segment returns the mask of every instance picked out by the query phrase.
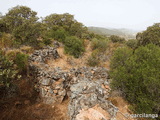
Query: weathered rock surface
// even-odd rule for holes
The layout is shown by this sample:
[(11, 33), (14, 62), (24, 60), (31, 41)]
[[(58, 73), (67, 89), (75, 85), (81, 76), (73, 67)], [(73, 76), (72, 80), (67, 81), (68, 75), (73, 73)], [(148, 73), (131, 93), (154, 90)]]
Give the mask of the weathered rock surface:
[[(77, 115), (83, 110), (87, 110), (97, 105), (98, 105), (102, 108), (107, 112), (109, 113), (111, 118), (114, 118), (118, 109), (110, 102), (106, 99), (109, 97), (109, 93), (110, 89), (108, 87), (107, 90), (104, 86), (107, 84), (105, 83), (109, 84), (109, 82), (107, 78), (108, 77), (107, 70), (108, 69), (102, 68), (85, 68), (86, 72), (81, 72), (81, 75), (77, 76), (76, 80), (77, 82), (72, 84), (70, 87), (71, 94), (70, 97), (70, 103), (68, 107), (69, 111), (70, 118), (73, 120), (76, 120)], [(81, 70), (83, 71), (83, 69)], [(104, 119), (106, 119), (105, 117)], [(82, 76), (84, 77), (81, 77)]]
[(50, 46), (46, 47), (40, 50), (36, 50), (30, 57), (30, 62), (42, 62), (43, 63), (44, 62), (48, 59), (55, 59), (59, 58), (59, 55), (56, 49), (57, 48), (49, 47)]
[[(96, 67), (87, 67), (73, 68), (67, 71), (65, 71), (60, 68), (51, 68), (44, 62), (48, 59), (58, 59), (59, 57), (57, 50), (54, 48), (49, 47), (44, 49), (36, 51), (30, 56), (30, 71), (33, 71), (29, 74), (35, 78), (35, 87), (37, 91), (38, 91), (42, 101), (47, 104), (61, 103), (67, 96), (70, 100), (68, 107), (68, 114), (70, 118), (70, 120), (80, 120), (84, 118), (86, 118), (90, 120), (93, 120), (92, 117), (89, 117), (90, 112), (95, 113), (96, 116), (94, 120), (98, 120), (100, 119), (107, 120), (108, 118), (100, 112), (94, 109), (93, 108), (98, 105), (98, 106), (106, 112), (106, 114), (109, 114), (109, 119), (114, 118), (118, 110), (112, 103), (107, 100), (109, 96), (110, 91), (109, 84), (108, 71), (106, 68)], [(34, 62), (38, 62), (38, 64), (33, 64)]]

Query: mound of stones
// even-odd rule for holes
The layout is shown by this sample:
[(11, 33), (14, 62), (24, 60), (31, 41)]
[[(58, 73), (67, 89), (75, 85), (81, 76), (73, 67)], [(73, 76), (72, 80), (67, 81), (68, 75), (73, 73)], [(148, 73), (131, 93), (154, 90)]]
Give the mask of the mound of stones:
[[(49, 65), (48, 65), (43, 62), (47, 59), (58, 59), (58, 53), (56, 49), (54, 48), (47, 48), (40, 50), (34, 52), (30, 57), (30, 61), (31, 61), (29, 69), (31, 70), (30, 75), (35, 81), (35, 87), (39, 94), (42, 101), (47, 104), (61, 103), (62, 102), (67, 98), (69, 98), (68, 113), (70, 120), (82, 120), (80, 119), (86, 116), (80, 115), (81, 111), (84, 111), (94, 107), (98, 105), (101, 108), (108, 113), (109, 113), (109, 119), (114, 119), (118, 110), (111, 102), (110, 103), (107, 99), (109, 96), (110, 92), (109, 83), (110, 81), (108, 75), (108, 71), (106, 68), (98, 67), (87, 67), (73, 68), (67, 71), (60, 68), (50, 68)], [(101, 119), (105, 120), (109, 120), (107, 118), (103, 117), (103, 115), (101, 115)], [(38, 62), (38, 64), (33, 64), (34, 61)], [(43, 54), (43, 52), (45, 53), (47, 54)], [(79, 117), (77, 116), (81, 116), (81, 118)]]
[(33, 62), (44, 63), (47, 61), (45, 60), (52, 59), (58, 59), (59, 57), (59, 55), (56, 49), (57, 48), (50, 47), (48, 46), (44, 48), (39, 50), (35, 50), (35, 51), (30, 57), (29, 62)]
[[(109, 86), (109, 79), (107, 79), (108, 75), (107, 72), (108, 70), (104, 68), (89, 68), (83, 67), (81, 72), (80, 72), (81, 74), (76, 77), (74, 77), (74, 81), (77, 81), (72, 84), (71, 83), (70, 90), (71, 94), (70, 95), (70, 103), (68, 107), (70, 114), (69, 114), (72, 119), (72, 120), (76, 120), (77, 116), (78, 115), (80, 111), (90, 109), (88, 108), (92, 108), (97, 105), (98, 105), (102, 108), (109, 113), (110, 113), (110, 117), (113, 118), (115, 117), (118, 110), (112, 103), (107, 100), (107, 99), (109, 96), (110, 89)], [(75, 73), (77, 72), (76, 70)], [(104, 117), (103, 119), (105, 119)]]

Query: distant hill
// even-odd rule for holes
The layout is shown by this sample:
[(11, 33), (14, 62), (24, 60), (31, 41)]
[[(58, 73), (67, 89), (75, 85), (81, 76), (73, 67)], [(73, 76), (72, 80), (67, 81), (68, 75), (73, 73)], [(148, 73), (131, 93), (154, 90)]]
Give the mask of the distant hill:
[(136, 31), (128, 29), (123, 28), (121, 29), (106, 28), (98, 27), (88, 27), (88, 30), (97, 34), (105, 35), (108, 36), (115, 35), (123, 37), (127, 39), (131, 39), (135, 38), (137, 33), (139, 32), (137, 31)]

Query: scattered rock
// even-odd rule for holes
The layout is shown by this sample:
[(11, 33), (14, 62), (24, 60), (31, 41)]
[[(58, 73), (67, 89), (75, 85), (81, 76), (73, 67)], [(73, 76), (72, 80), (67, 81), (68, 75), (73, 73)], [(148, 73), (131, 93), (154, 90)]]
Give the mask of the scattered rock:
[[(108, 69), (100, 67), (87, 67), (73, 68), (67, 71), (64, 71), (60, 68), (51, 68), (46, 64), (45, 63), (46, 60), (51, 59), (55, 59), (59, 58), (59, 55), (56, 49), (56, 48), (47, 47), (43, 49), (35, 51), (30, 57), (30, 59), (31, 63), (29, 68), (31, 72), (30, 75), (35, 78), (36, 90), (40, 92), (39, 93), (41, 100), (46, 104), (53, 104), (58, 102), (59, 103), (63, 102), (64, 98), (68, 96), (70, 100), (68, 107), (68, 112), (70, 119), (71, 120), (80, 120), (86, 116), (82, 117), (80, 113), (82, 113), (87, 114), (84, 112), (88, 111), (88, 112), (92, 111), (93, 116), (95, 115), (95, 117), (91, 117), (85, 118), (89, 120), (90, 120), (108, 119), (101, 112), (100, 114), (97, 110), (91, 109), (95, 106), (98, 105), (100, 109), (103, 109), (112, 119), (115, 118), (116, 114), (118, 110), (112, 103), (107, 100), (109, 96), (110, 91), (108, 75)], [(40, 65), (31, 64), (35, 62), (36, 62)], [(96, 118), (98, 115), (97, 119)]]
[(60, 47), (60, 43), (56, 41), (55, 40), (53, 44), (55, 48), (59, 48)]
[(49, 85), (50, 81), (50, 79), (42, 79), (40, 82), (41, 84), (45, 86)]
[(50, 46), (46, 47), (40, 50), (36, 50), (29, 58), (29, 61), (31, 62), (35, 62), (42, 63), (47, 61), (45, 60), (52, 59), (58, 59), (59, 57), (59, 55), (56, 49), (57, 48), (49, 47)]

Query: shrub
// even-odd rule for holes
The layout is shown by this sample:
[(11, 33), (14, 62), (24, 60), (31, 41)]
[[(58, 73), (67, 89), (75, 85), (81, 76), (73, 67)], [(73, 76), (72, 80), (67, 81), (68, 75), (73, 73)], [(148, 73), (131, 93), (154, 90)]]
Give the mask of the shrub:
[(51, 45), (52, 41), (52, 40), (48, 38), (44, 38), (43, 41), (44, 44), (47, 45)]
[(19, 53), (23, 53), (18, 49), (12, 49), (14, 50), (10, 50), (6, 51), (6, 52), (5, 56), (9, 58), (9, 60), (14, 60), (15, 59), (17, 54)]
[(50, 30), (48, 37), (49, 35), (49, 38), (53, 38), (58, 41), (64, 43), (65, 40), (68, 34), (63, 28), (58, 28), (60, 29), (54, 30), (55, 29)]
[(20, 50), (23, 52), (28, 53), (26, 54), (31, 53), (34, 51), (34, 48), (30, 46), (23, 46), (19, 48), (21, 49)]
[(111, 70), (112, 70), (116, 69), (121, 66), (125, 66), (126, 59), (127, 60), (128, 60), (132, 54), (132, 50), (126, 47), (122, 47), (122, 48), (115, 49), (117, 50), (115, 51), (113, 56), (111, 60), (111, 66), (110, 64)]
[(132, 50), (125, 48), (121, 48), (116, 51), (112, 59), (111, 64), (111, 69), (110, 74), (113, 80), (111, 84), (113, 89), (122, 91), (126, 98), (130, 103), (134, 104), (132, 108), (134, 109), (136, 113), (150, 113), (157, 114), (160, 110), (159, 102), (160, 100), (159, 95), (160, 97), (160, 49), (159, 47), (152, 44), (148, 44), (150, 45), (142, 46), (136, 49), (134, 54), (131, 54)]
[(14, 69), (13, 64), (13, 62), (8, 60), (2, 51), (0, 51), (0, 84), (4, 86), (9, 87), (9, 86), (11, 83), (17, 76), (18, 71)]
[[(57, 33), (57, 34), (55, 33), (56, 36), (54, 37), (58, 37), (58, 39), (54, 39), (59, 41), (60, 39), (61, 41), (61, 37), (64, 41), (63, 35), (66, 33), (66, 30), (70, 37), (71, 36), (75, 36), (79, 38), (82, 38), (84, 33), (87, 33), (87, 28), (81, 23), (75, 20), (73, 15), (66, 13), (62, 14), (52, 14), (48, 16), (47, 15), (43, 21), (43, 23), (45, 23), (48, 29), (49, 30), (51, 30), (54, 34), (54, 31), (58, 32)], [(57, 30), (58, 28), (58, 31), (56, 31)], [(60, 32), (59, 30), (60, 28)]]
[(94, 50), (89, 58), (88, 57), (87, 63), (88, 65), (94, 67), (95, 66), (99, 66), (100, 62), (100, 59), (98, 55), (99, 55), (99, 51), (98, 50)]
[(44, 47), (45, 46), (47, 46), (43, 43), (45, 42), (39, 42), (38, 45), (38, 49), (40, 49)]
[[(41, 34), (42, 28), (41, 29), (42, 23), (38, 22), (38, 17), (36, 15), (38, 14), (34, 11), (33, 11), (29, 8), (25, 6), (17, 6), (12, 8), (8, 11), (8, 12), (3, 18), (4, 22), (5, 21), (8, 31), (8, 33), (11, 33), (13, 37), (14, 35), (15, 41), (15, 42), (20, 44), (27, 45), (33, 45), (33, 46), (37, 45), (37, 38), (39, 38)], [(16, 43), (15, 45), (17, 45)]]
[(151, 43), (156, 45), (160, 46), (160, 23), (158, 23), (154, 24), (154, 25), (147, 28), (147, 30), (141, 33), (138, 33), (136, 37), (138, 41), (138, 45), (140, 46), (143, 45), (143, 46)]
[(10, 34), (5, 33), (1, 33), (0, 40), (0, 47), (3, 48), (12, 47), (14, 43)]
[(133, 49), (136, 49), (137, 47), (138, 41), (135, 39), (131, 39), (127, 41), (126, 44), (127, 46)]
[(92, 50), (99, 49), (100, 52), (105, 52), (107, 48), (108, 44), (108, 40), (106, 39), (99, 39), (99, 40), (95, 38), (91, 41), (93, 42), (91, 44)]
[(125, 41), (125, 39), (115, 35), (112, 35), (109, 37), (112, 42), (115, 43), (115, 42), (124, 43)]
[(28, 55), (27, 55), (23, 53), (18, 53), (15, 58), (14, 60), (16, 65), (17, 65), (17, 67), (20, 73), (26, 73), (27, 69), (28, 61)]
[(64, 48), (66, 53), (72, 55), (76, 58), (80, 57), (83, 53), (85, 50), (82, 40), (81, 40), (78, 38), (74, 36), (70, 36), (72, 37), (67, 37), (64, 43), (65, 44), (65, 48)]
[(21, 52), (20, 50), (16, 49), (15, 50), (11, 50), (6, 52), (6, 57), (10, 59), (8, 60), (12, 60), (14, 64), (15, 66), (16, 64), (16, 69), (17, 69), (19, 73), (25, 73), (27, 69), (28, 61), (28, 55)]

